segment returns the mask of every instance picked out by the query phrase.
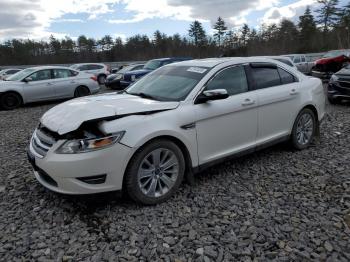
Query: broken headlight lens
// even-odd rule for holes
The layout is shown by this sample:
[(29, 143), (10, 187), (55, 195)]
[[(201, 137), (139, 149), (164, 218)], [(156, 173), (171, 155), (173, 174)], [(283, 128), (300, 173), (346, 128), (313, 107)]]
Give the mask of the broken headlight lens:
[(120, 141), (125, 133), (125, 131), (122, 131), (109, 136), (98, 138), (79, 139), (69, 140), (67, 141), (59, 147), (56, 151), (56, 153), (61, 154), (73, 154), (90, 152), (108, 147)]

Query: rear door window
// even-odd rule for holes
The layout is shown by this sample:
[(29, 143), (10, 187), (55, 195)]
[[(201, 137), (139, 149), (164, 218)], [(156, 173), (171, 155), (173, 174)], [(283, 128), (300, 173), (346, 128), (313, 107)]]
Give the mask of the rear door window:
[(64, 78), (68, 78), (73, 76), (72, 73), (73, 71), (65, 69), (55, 69), (54, 68), (53, 73), (55, 79)]
[(276, 86), (281, 85), (281, 81), (279, 73), (277, 69), (278, 68), (262, 67), (257, 67), (255, 68), (251, 68), (252, 76), (256, 86), (256, 89), (261, 89)]

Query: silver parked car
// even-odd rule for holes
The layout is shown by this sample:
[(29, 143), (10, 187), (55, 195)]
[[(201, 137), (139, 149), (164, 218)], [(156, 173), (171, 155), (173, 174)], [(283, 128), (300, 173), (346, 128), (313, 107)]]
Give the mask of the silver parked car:
[(78, 64), (75, 64), (69, 67), (71, 68), (79, 71), (83, 71), (87, 73), (94, 74), (97, 78), (98, 83), (100, 84), (104, 84), (107, 77), (110, 73), (110, 69), (109, 66), (106, 65), (101, 63), (82, 63)]
[(0, 80), (4, 80), (14, 74), (22, 70), (23, 69), (8, 68), (10, 69), (5, 69), (0, 71)]
[(10, 110), (18, 107), (24, 104), (32, 102), (44, 101), (62, 99), (85, 96), (88, 95), (98, 93), (100, 88), (97, 82), (96, 76), (64, 67), (44, 66), (46, 67), (35, 67), (25, 69), (0, 82), (0, 107), (6, 110)]

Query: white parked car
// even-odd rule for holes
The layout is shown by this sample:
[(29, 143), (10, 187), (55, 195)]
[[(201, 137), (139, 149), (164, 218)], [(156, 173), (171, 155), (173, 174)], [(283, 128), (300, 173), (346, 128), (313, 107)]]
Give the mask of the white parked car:
[(10, 69), (5, 69), (0, 71), (0, 80), (4, 80), (14, 74), (22, 70), (23, 69), (8, 68)]
[(98, 83), (100, 84), (104, 84), (107, 77), (110, 73), (110, 69), (107, 65), (99, 63), (82, 63), (78, 64), (75, 64), (69, 67), (71, 68), (79, 71), (83, 71), (87, 73), (94, 74), (97, 78)]
[(169, 198), (178, 188), (186, 174), (199, 171), (208, 166), (238, 155), (248, 153), (279, 142), (289, 140), (296, 149), (303, 149), (309, 146), (318, 131), (319, 125), (325, 113), (325, 98), (322, 84), (319, 79), (307, 77), (291, 67), (277, 61), (261, 58), (222, 58), (186, 61), (165, 66), (144, 77), (120, 94), (114, 93), (77, 99), (63, 103), (51, 109), (43, 115), (30, 143), (28, 157), (34, 168), (34, 174), (41, 184), (54, 191), (67, 194), (87, 194), (125, 189), (134, 200), (144, 204), (156, 204)]
[(53, 100), (62, 99), (85, 96), (90, 94), (94, 94), (98, 92), (100, 88), (98, 84), (95, 76), (64, 67), (59, 67), (47, 66), (45, 67), (35, 67), (25, 69), (0, 82), (0, 107), (6, 110), (14, 109), (26, 103)]

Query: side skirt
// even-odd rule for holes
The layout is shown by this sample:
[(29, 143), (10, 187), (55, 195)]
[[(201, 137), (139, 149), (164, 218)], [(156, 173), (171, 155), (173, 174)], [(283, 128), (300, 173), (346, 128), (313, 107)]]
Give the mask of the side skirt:
[(252, 153), (272, 146), (280, 143), (288, 141), (290, 139), (290, 135), (287, 135), (280, 138), (265, 143), (257, 146), (254, 148), (252, 148), (238, 152), (226, 157), (222, 158), (200, 165), (196, 167), (192, 168), (192, 173), (195, 174), (201, 172), (206, 169), (212, 166), (228, 161), (247, 155)]

